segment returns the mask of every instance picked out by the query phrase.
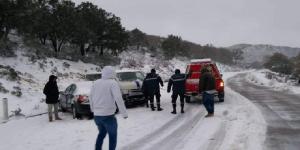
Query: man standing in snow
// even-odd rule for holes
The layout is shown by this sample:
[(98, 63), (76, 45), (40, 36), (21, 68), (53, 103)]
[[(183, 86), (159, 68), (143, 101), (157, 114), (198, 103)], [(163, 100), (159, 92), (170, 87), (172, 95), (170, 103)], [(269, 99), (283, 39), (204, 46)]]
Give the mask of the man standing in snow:
[(180, 99), (181, 109), (181, 113), (184, 113), (184, 100), (185, 88), (185, 84), (186, 76), (183, 74), (181, 74), (179, 69), (176, 69), (175, 72), (175, 74), (170, 77), (172, 78), (169, 79), (167, 91), (169, 93), (171, 91), (171, 87), (173, 92), (172, 95), (172, 101), (173, 111), (170, 113), (175, 114), (176, 114), (176, 101), (179, 94)]
[(105, 66), (102, 71), (102, 79), (96, 80), (91, 90), (90, 97), (90, 104), (91, 110), (94, 115), (94, 120), (98, 128), (99, 132), (96, 142), (96, 147), (95, 145), (96, 150), (102, 150), (103, 140), (108, 132), (109, 138), (109, 150), (115, 150), (117, 143), (117, 121), (114, 115), (116, 111), (116, 103), (120, 112), (126, 120), (127, 116), (128, 117), (126, 109), (122, 96), (120, 88), (116, 80), (116, 73), (112, 66)]
[(202, 66), (204, 67), (201, 71), (201, 75), (199, 83), (199, 93), (202, 92), (202, 95), (203, 103), (205, 107), (208, 112), (208, 114), (204, 117), (212, 117), (214, 114), (214, 94), (216, 93), (215, 78), (211, 72), (211, 70), (209, 66)]
[(56, 80), (57, 80), (57, 77), (53, 75), (51, 75), (49, 76), (49, 80), (46, 84), (43, 90), (43, 92), (46, 96), (46, 102), (48, 105), (48, 110), (49, 122), (52, 122), (53, 120), (53, 107), (54, 109), (55, 119), (57, 120), (61, 120), (58, 115), (58, 104), (59, 92)]
[(160, 84), (163, 88), (163, 82), (160, 76), (157, 74), (156, 73), (155, 69), (151, 69), (151, 73), (148, 73), (146, 76), (146, 77), (143, 82), (142, 89), (143, 92), (146, 98), (148, 104), (148, 100), (149, 98), (151, 110), (153, 111), (155, 110), (154, 103), (154, 96), (156, 97), (157, 107), (157, 111), (162, 111), (163, 109), (161, 108), (160, 101)]

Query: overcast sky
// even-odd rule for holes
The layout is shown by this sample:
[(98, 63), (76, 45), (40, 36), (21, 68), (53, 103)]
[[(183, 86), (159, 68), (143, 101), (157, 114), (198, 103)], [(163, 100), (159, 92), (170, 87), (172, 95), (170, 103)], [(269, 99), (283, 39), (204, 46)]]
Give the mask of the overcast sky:
[[(148, 34), (159, 35), (165, 37), (170, 34), (178, 35), (185, 39), (196, 43), (203, 44), (211, 43), (216, 46), (229, 46), (240, 43), (259, 44), (270, 44), (296, 47), (300, 47), (300, 0), (89, 0), (100, 7), (121, 17), (122, 23), (128, 30), (138, 28)], [(78, 3), (86, 0), (73, 0)]]

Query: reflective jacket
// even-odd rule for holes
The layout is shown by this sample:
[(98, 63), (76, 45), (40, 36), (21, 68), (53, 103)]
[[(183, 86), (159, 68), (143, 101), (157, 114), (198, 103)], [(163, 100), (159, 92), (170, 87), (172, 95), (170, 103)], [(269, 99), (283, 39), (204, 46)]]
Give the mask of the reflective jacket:
[(146, 96), (149, 95), (159, 94), (160, 92), (160, 88), (159, 83), (162, 87), (163, 86), (163, 82), (161, 78), (158, 74), (148, 73), (146, 76), (146, 77), (143, 82), (142, 89), (143, 92)]
[(184, 94), (185, 92), (185, 87), (186, 75), (184, 74), (179, 74), (181, 73), (172, 75), (170, 79), (169, 79), (167, 91), (170, 92), (171, 90), (172, 87), (173, 94)]

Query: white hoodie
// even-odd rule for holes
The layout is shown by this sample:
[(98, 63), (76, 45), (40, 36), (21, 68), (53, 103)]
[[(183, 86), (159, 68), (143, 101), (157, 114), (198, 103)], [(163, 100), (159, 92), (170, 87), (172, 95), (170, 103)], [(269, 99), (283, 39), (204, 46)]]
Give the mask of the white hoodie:
[(116, 74), (114, 69), (111, 66), (107, 66), (103, 68), (102, 73), (102, 78), (98, 80), (96, 80), (92, 87), (90, 95), (90, 102), (91, 110), (94, 114), (96, 116), (107, 116), (115, 114), (116, 109), (116, 105), (117, 103), (120, 112), (123, 116), (125, 118), (129, 117), (128, 116), (124, 103), (119, 85), (115, 79), (116, 78)]

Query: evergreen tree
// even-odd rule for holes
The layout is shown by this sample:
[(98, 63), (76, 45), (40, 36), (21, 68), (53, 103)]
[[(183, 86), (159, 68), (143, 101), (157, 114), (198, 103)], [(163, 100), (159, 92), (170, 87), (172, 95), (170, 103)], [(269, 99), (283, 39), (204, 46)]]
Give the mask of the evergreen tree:
[(291, 74), (293, 70), (293, 65), (291, 61), (287, 58), (288, 57), (280, 53), (275, 53), (269, 58), (268, 59), (264, 65), (267, 68), (275, 72), (281, 73), (284, 74)]

